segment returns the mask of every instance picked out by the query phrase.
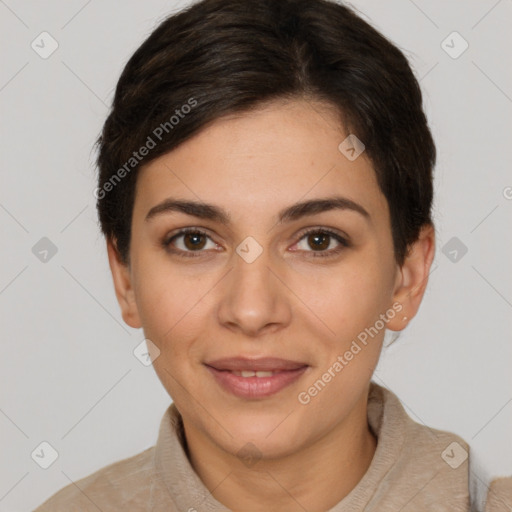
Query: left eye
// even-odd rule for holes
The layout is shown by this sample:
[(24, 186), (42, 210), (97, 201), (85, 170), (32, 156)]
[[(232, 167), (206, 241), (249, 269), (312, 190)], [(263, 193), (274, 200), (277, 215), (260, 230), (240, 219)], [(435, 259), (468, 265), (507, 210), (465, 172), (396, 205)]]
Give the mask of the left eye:
[[(336, 254), (351, 244), (343, 237), (336, 233), (325, 229), (315, 229), (304, 233), (296, 245), (299, 246), (299, 250), (306, 252), (312, 252), (311, 256), (318, 257), (324, 257)], [(196, 256), (196, 252), (198, 257), (204, 249), (215, 249), (217, 245), (208, 234), (196, 228), (188, 228), (181, 231), (168, 239), (164, 239), (162, 243), (164, 247), (174, 253), (185, 256)], [(338, 243), (338, 247), (331, 248), (333, 241)], [(211, 247), (207, 247), (207, 240), (211, 242)], [(300, 247), (301, 244), (306, 244), (306, 247)], [(308, 246), (314, 250), (308, 250)]]
[[(313, 248), (313, 251), (301, 248), (307, 252), (312, 252), (314, 257), (324, 257), (339, 253), (344, 248), (349, 246), (348, 241), (344, 238), (336, 233), (328, 230), (316, 229), (305, 233), (301, 238), (301, 242), (297, 244), (299, 247), (303, 240), (306, 245)], [(329, 249), (333, 240), (338, 243), (338, 247)]]

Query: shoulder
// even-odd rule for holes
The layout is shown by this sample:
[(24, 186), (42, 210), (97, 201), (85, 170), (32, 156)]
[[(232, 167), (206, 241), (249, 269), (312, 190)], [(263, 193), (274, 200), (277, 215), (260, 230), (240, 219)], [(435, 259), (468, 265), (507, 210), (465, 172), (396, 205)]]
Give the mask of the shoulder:
[(141, 506), (147, 503), (147, 498), (151, 491), (152, 482), (154, 478), (154, 454), (155, 448), (154, 446), (142, 452), (104, 467), (86, 477), (71, 483), (56, 493), (37, 508), (34, 512), (64, 512), (101, 510), (105, 512), (112, 510), (121, 505), (132, 505), (131, 511), (146, 510)]
[(502, 477), (492, 480), (489, 487), (485, 507), (485, 512), (509, 512), (512, 508), (512, 476), (508, 477)]
[(454, 433), (432, 428), (411, 420), (406, 432), (401, 460), (404, 464), (396, 469), (406, 478), (402, 480), (402, 487), (411, 491), (415, 495), (412, 501), (417, 506), (421, 506), (428, 510), (456, 512), (464, 512), (469, 510), (470, 501), (469, 486), (469, 463), (470, 449), (468, 443), (461, 437)]
[(395, 393), (385, 387), (379, 386), (372, 382), (372, 399), (383, 404), (379, 411), (384, 417), (382, 432), (388, 434), (394, 434), (394, 440), (400, 445), (401, 455), (405, 455), (404, 460), (411, 464), (418, 464), (428, 459), (434, 467), (455, 469), (466, 463), (469, 456), (469, 445), (462, 437), (452, 432), (433, 428), (427, 425), (410, 409), (406, 410), (407, 405), (400, 400)]
[[(382, 454), (391, 461), (381, 489), (384, 495), (392, 497), (394, 506), (398, 502), (405, 507), (404, 512), (408, 510), (435, 510), (439, 512), (456, 512), (469, 510), (470, 499), (469, 494), (469, 445), (462, 437), (452, 432), (437, 429), (427, 426), (412, 412), (406, 412), (404, 405), (394, 393), (386, 388), (373, 386), (373, 400), (383, 402), (381, 426), (381, 440), (386, 453)], [(374, 408), (374, 413), (380, 409)]]
[[(415, 421), (411, 418), (408, 424), (406, 432), (406, 446), (414, 449), (411, 453), (411, 459), (413, 463), (418, 463), (427, 459), (431, 460), (434, 468), (456, 470), (464, 465), (466, 483), (467, 482), (468, 462), (470, 449), (468, 443), (460, 436), (452, 432), (433, 428)], [(448, 471), (451, 475), (455, 471)]]

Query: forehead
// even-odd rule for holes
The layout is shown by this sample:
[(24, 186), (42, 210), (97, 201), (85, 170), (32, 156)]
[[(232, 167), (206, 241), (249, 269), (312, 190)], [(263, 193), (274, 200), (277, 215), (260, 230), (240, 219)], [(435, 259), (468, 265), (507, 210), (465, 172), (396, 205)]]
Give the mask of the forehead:
[(349, 134), (345, 132), (336, 113), (325, 106), (304, 101), (275, 102), (251, 112), (226, 116), (213, 122), (172, 151), (157, 158), (141, 168), (137, 179), (136, 208), (139, 214), (146, 214), (149, 209), (170, 195), (221, 205), (238, 216), (269, 215), (287, 205), (311, 198), (339, 195), (362, 204), (372, 216), (387, 208), (387, 204), (378, 186), (372, 164), (363, 152), (356, 160), (350, 161), (338, 147)]

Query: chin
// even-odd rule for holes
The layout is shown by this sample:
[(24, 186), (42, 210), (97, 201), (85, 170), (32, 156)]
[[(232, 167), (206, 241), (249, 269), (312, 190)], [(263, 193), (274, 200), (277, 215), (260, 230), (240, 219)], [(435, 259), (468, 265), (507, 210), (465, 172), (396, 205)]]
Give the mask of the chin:
[(227, 431), (233, 436), (229, 438), (230, 447), (228, 451), (236, 453), (247, 445), (248, 451), (253, 450), (266, 458), (275, 458), (288, 455), (296, 450), (301, 436), (295, 424), (296, 419), (293, 419), (288, 410), (281, 413), (248, 415), (244, 414), (236, 415), (226, 415), (224, 424)]

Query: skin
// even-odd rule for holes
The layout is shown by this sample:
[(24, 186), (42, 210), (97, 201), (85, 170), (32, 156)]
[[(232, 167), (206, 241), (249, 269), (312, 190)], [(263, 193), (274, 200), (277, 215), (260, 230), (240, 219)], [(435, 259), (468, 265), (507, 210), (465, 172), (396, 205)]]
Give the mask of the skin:
[[(394, 259), (388, 204), (377, 183), (372, 165), (364, 152), (353, 162), (346, 158), (337, 147), (347, 137), (330, 108), (303, 100), (270, 103), (250, 113), (218, 119), (182, 145), (145, 165), (138, 175), (133, 216), (129, 266), (121, 264), (112, 241), (107, 242), (109, 261), (124, 322), (134, 328), (140, 328), (161, 352), (152, 365), (182, 415), (191, 465), (216, 499), (230, 509), (249, 511), (326, 511), (348, 495), (366, 473), (378, 444), (367, 423), (367, 391), (382, 348), (384, 328), (305, 406), (298, 401), (298, 393), (309, 389), (348, 348), (357, 335), (398, 302), (403, 307), (385, 327), (398, 332), (418, 312), (436, 248), (433, 226), (425, 226), (401, 268)], [(202, 363), (209, 360), (241, 355), (248, 357), (278, 357), (308, 363), (307, 372), (294, 384), (269, 397), (256, 400), (238, 398), (221, 389)], [(277, 213), (296, 202), (341, 195), (363, 206), (370, 218), (348, 209), (326, 211), (278, 224)], [(150, 209), (169, 197), (206, 202), (224, 208), (231, 217), (230, 225), (173, 211), (144, 220)], [(341, 247), (340, 252), (329, 257), (315, 257), (318, 242), (303, 234), (307, 228), (328, 228), (351, 240), (346, 248), (330, 236), (320, 248), (324, 253)], [(209, 236), (199, 237), (200, 253), (188, 235), (178, 237), (169, 247), (198, 257), (179, 256), (163, 248), (162, 241), (186, 227), (201, 228)], [(250, 264), (240, 257), (235, 249), (249, 235), (262, 247), (262, 253)], [(261, 459), (248, 467), (236, 453), (250, 442)]]

